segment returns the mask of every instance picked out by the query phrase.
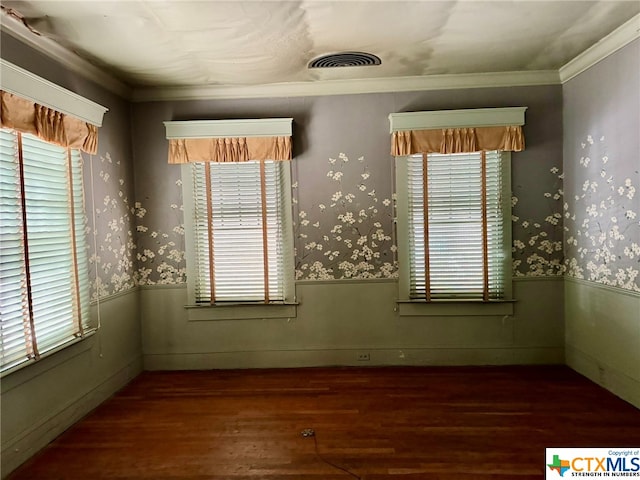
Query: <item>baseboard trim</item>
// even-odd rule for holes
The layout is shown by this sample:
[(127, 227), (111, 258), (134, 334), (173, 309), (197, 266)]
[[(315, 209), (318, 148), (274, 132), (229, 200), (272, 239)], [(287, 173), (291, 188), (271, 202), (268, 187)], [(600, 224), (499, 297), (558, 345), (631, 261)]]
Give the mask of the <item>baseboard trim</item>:
[(640, 381), (625, 374), (574, 346), (568, 344), (565, 346), (566, 364), (572, 369), (624, 400), (630, 403), (640, 409)]
[[(219, 369), (274, 368), (321, 367), (328, 366), (375, 366), (478, 365), (503, 365), (564, 364), (564, 349), (560, 347), (504, 348), (366, 348), (354, 349), (327, 349), (287, 350), (166, 354), (144, 354), (144, 370), (196, 370)], [(369, 355), (369, 361), (359, 361), (358, 356), (364, 353)]]
[(13, 438), (3, 442), (1, 456), (2, 478), (4, 478), (43, 448), (71, 426), (84, 417), (128, 383), (142, 371), (142, 356), (137, 356), (122, 368), (79, 398), (70, 401), (61, 409)]

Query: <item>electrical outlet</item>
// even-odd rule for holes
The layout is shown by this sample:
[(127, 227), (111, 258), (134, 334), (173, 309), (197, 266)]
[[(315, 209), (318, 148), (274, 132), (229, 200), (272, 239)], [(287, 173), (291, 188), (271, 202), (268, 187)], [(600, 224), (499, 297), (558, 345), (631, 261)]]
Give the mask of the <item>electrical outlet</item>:
[(370, 355), (367, 351), (366, 353), (358, 353), (357, 358), (358, 361), (370, 361)]

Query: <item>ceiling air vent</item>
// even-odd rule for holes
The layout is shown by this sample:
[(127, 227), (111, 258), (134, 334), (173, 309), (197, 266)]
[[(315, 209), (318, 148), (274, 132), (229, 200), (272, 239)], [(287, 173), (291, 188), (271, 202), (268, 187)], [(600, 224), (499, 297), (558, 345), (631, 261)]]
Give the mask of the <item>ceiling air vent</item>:
[(353, 67), (379, 65), (381, 64), (381, 59), (375, 55), (363, 52), (341, 52), (321, 56), (314, 59), (309, 63), (308, 68), (324, 68), (347, 67)]

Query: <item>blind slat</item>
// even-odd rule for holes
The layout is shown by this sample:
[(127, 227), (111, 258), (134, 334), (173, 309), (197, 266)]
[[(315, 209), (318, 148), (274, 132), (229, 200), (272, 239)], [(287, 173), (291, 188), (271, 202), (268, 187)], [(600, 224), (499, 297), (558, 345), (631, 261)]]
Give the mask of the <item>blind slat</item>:
[[(408, 210), (410, 277), (409, 294), (411, 298), (425, 298), (428, 274), (431, 298), (483, 298), (485, 268), (488, 269), (489, 281), (488, 297), (492, 299), (502, 298), (504, 293), (503, 212), (501, 201), (502, 193), (501, 152), (486, 152), (486, 179), (483, 192), (482, 159), (479, 153), (445, 155), (429, 154), (427, 165), (428, 196), (425, 203), (423, 183), (423, 156), (412, 156), (407, 159)], [(488, 260), (485, 266), (483, 232), (483, 193), (486, 199), (487, 242)], [(423, 209), (427, 204), (428, 245), (425, 245), (424, 229), (425, 215)], [(426, 247), (429, 251), (428, 272), (425, 267)]]
[[(209, 231), (212, 230), (213, 257), (216, 301), (263, 301), (267, 298), (272, 301), (284, 301), (285, 265), (285, 243), (282, 226), (284, 214), (283, 169), (289, 167), (287, 162), (265, 161), (264, 182), (266, 202), (264, 216), (262, 209), (262, 186), (259, 162), (252, 161), (240, 163), (210, 163), (210, 199), (207, 198), (205, 171), (203, 164), (194, 163), (192, 168), (193, 208), (193, 239), (197, 277), (195, 283), (196, 302), (211, 302)], [(263, 238), (266, 231), (268, 282), (265, 286), (265, 254)], [(207, 200), (211, 201), (212, 215), (209, 226)]]
[[(22, 172), (21, 176), (18, 134), (3, 128), (0, 132), (0, 199), (0, 220), (3, 226), (0, 236), (1, 250), (0, 295), (2, 370), (12, 368), (33, 357), (32, 342), (37, 341), (39, 355), (51, 350), (77, 337), (80, 322), (89, 328), (88, 305), (89, 300), (88, 261), (85, 234), (86, 222), (82, 181), (82, 159), (78, 151), (71, 151), (69, 157), (65, 148), (50, 144), (30, 135), (21, 134), (22, 156)], [(23, 241), (26, 237), (28, 244), (28, 259)], [(33, 332), (31, 328), (29, 303), (33, 317)], [(74, 242), (77, 248), (75, 255), (72, 250)], [(23, 225), (23, 204), (26, 221)], [(79, 279), (76, 283), (75, 273), (77, 269)], [(24, 190), (24, 199), (19, 193)], [(73, 293), (78, 286), (78, 294)]]

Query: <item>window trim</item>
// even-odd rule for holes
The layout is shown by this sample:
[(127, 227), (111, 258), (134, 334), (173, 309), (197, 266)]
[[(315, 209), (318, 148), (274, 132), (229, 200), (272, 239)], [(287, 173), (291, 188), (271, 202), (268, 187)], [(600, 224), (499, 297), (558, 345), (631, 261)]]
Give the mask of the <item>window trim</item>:
[(192, 322), (208, 321), (272, 319), (293, 318), (297, 317), (297, 303), (278, 303), (274, 302), (269, 304), (259, 303), (240, 303), (209, 305), (184, 305), (187, 312), (187, 321)]
[[(13, 95), (71, 117), (75, 120), (83, 121), (96, 127), (102, 126), (104, 115), (109, 109), (72, 91), (58, 85), (12, 63), (0, 58), (0, 90), (9, 94)], [(41, 371), (66, 360), (92, 347), (92, 342), (83, 342), (95, 334), (98, 328), (92, 321), (92, 316), (90, 312), (90, 302), (87, 302), (86, 319), (86, 326), (83, 326), (81, 335), (59, 345), (52, 349), (40, 353), (38, 358), (28, 359), (0, 372), (0, 378), (7, 378), (31, 378)], [(85, 215), (88, 208), (84, 194), (84, 177), (81, 181), (82, 187), (82, 198), (81, 202)], [(32, 134), (31, 130), (17, 129), (22, 134)], [(70, 151), (78, 149), (67, 146), (67, 157)], [(22, 373), (16, 376), (9, 376), (19, 371), (29, 373)], [(55, 142), (48, 142), (36, 135), (42, 142), (57, 144)], [(92, 148), (86, 149), (80, 149), (91, 153)], [(81, 151), (80, 162), (84, 162)], [(89, 280), (85, 288), (90, 289)], [(45, 362), (41, 360), (52, 358)], [(79, 248), (76, 242), (75, 249)], [(92, 147), (97, 149), (96, 145)]]
[[(192, 183), (192, 164), (182, 164), (181, 169), (182, 187), (184, 211), (185, 251), (187, 274), (187, 302), (185, 306), (189, 321), (279, 318), (292, 318), (296, 316), (295, 284), (293, 266), (293, 241), (290, 242), (291, 250), (285, 254), (284, 263), (285, 278), (284, 289), (284, 301), (273, 301), (269, 303), (264, 303), (252, 301), (242, 302), (222, 302), (210, 305), (196, 303), (195, 275), (196, 269), (195, 243), (192, 236), (194, 229), (193, 219), (194, 215), (194, 203)], [(284, 208), (282, 222), (283, 234), (289, 236), (293, 239), (293, 226), (291, 175), (291, 164), (287, 161), (283, 173)]]
[(505, 107), (501, 108), (470, 109), (414, 112), (393, 113), (389, 115), (390, 127), (390, 134), (398, 131), (449, 128), (460, 128), (485, 127), (511, 125), (525, 125), (524, 117), (527, 107)]
[(292, 118), (268, 118), (264, 119), (245, 119), (221, 120), (164, 121), (167, 139), (207, 138), (246, 137), (263, 137), (292, 136)]
[(515, 300), (492, 300), (488, 301), (476, 300), (433, 300), (429, 302), (417, 300), (401, 301), (397, 301), (397, 309), (400, 316), (435, 316), (439, 317), (452, 316), (456, 317), (471, 316), (488, 316), (505, 315), (509, 316), (513, 315)]
[[(91, 349), (94, 343), (84, 341), (93, 337), (98, 331), (95, 327), (90, 330), (86, 331), (82, 337), (78, 337), (42, 354), (37, 360), (26, 361), (0, 372), (0, 378), (3, 384), (3, 391), (5, 391), (5, 384), (9, 382), (7, 378), (12, 374), (21, 371), (28, 371), (28, 374), (24, 374), (27, 381), (41, 374), (40, 369), (47, 370), (63, 363), (74, 357)], [(7, 391), (13, 387), (6, 387)]]
[[(467, 309), (480, 308), (490, 316), (494, 310), (500, 314), (512, 314), (512, 286), (511, 237), (512, 233), (511, 208), (511, 152), (502, 151), (502, 177), (504, 188), (502, 198), (503, 217), (504, 223), (503, 250), (507, 257), (503, 267), (505, 279), (504, 289), (505, 293), (504, 299), (484, 301), (485, 300), (435, 299), (428, 301), (410, 298), (410, 259), (408, 209), (408, 184), (405, 180), (408, 174), (407, 168), (409, 156), (396, 157), (395, 171), (397, 200), (396, 207), (398, 256), (398, 284), (399, 298), (398, 302), (400, 315), (412, 316), (425, 314), (434, 315), (451, 315), (455, 313), (446, 313), (455, 310), (454, 305)], [(505, 304), (505, 308), (501, 309), (494, 307), (499, 304)]]
[(103, 116), (109, 109), (55, 84), (3, 59), (0, 59), (0, 69), (1, 89), (9, 93), (14, 94), (36, 103), (53, 109), (59, 112), (70, 115), (98, 127), (102, 126)]
[[(32, 263), (29, 259), (30, 244), (27, 223), (29, 213), (25, 194), (26, 190), (24, 172), (23, 148), (25, 136), (32, 142), (37, 142), (54, 147), (61, 150), (60, 155), (65, 157), (65, 176), (68, 182), (66, 189), (70, 231), (68, 243), (71, 254), (70, 266), (72, 270), (70, 284), (70, 294), (74, 299), (71, 304), (77, 311), (75, 318), (70, 318), (70, 323), (76, 331), (64, 341), (42, 351), (41, 346), (36, 342), (33, 355), (28, 355), (18, 363), (7, 363), (11, 367), (0, 366), (0, 378), (30, 366), (38, 364), (42, 360), (85, 340), (96, 332), (98, 328), (91, 322), (90, 303), (88, 296), (81, 299), (80, 290), (89, 288), (89, 280), (87, 274), (89, 269), (87, 263), (83, 282), (81, 282), (78, 255), (79, 250), (83, 248), (88, 249), (84, 233), (85, 227), (81, 228), (75, 223), (79, 214), (86, 218), (86, 204), (84, 192), (84, 184), (81, 179), (80, 191), (75, 191), (73, 183), (74, 169), (72, 164), (76, 155), (80, 171), (79, 174), (82, 178), (83, 158), (79, 150), (68, 147), (63, 147), (44, 140), (32, 134), (22, 132), (7, 128), (1, 130), (15, 133), (18, 159), (18, 181), (21, 192), (20, 199), (20, 214), (22, 218), (23, 232), (23, 256), (29, 301), (29, 330), (33, 332), (37, 338), (42, 332), (38, 333), (33, 317), (32, 304), (32, 293), (30, 285), (31, 276), (29, 272)], [(77, 212), (74, 203), (79, 201), (83, 208), (83, 212)], [(82, 245), (78, 245), (78, 236), (79, 232), (85, 240)], [(45, 160), (38, 158), (38, 164), (46, 164)], [(39, 329), (45, 328), (40, 324)]]

